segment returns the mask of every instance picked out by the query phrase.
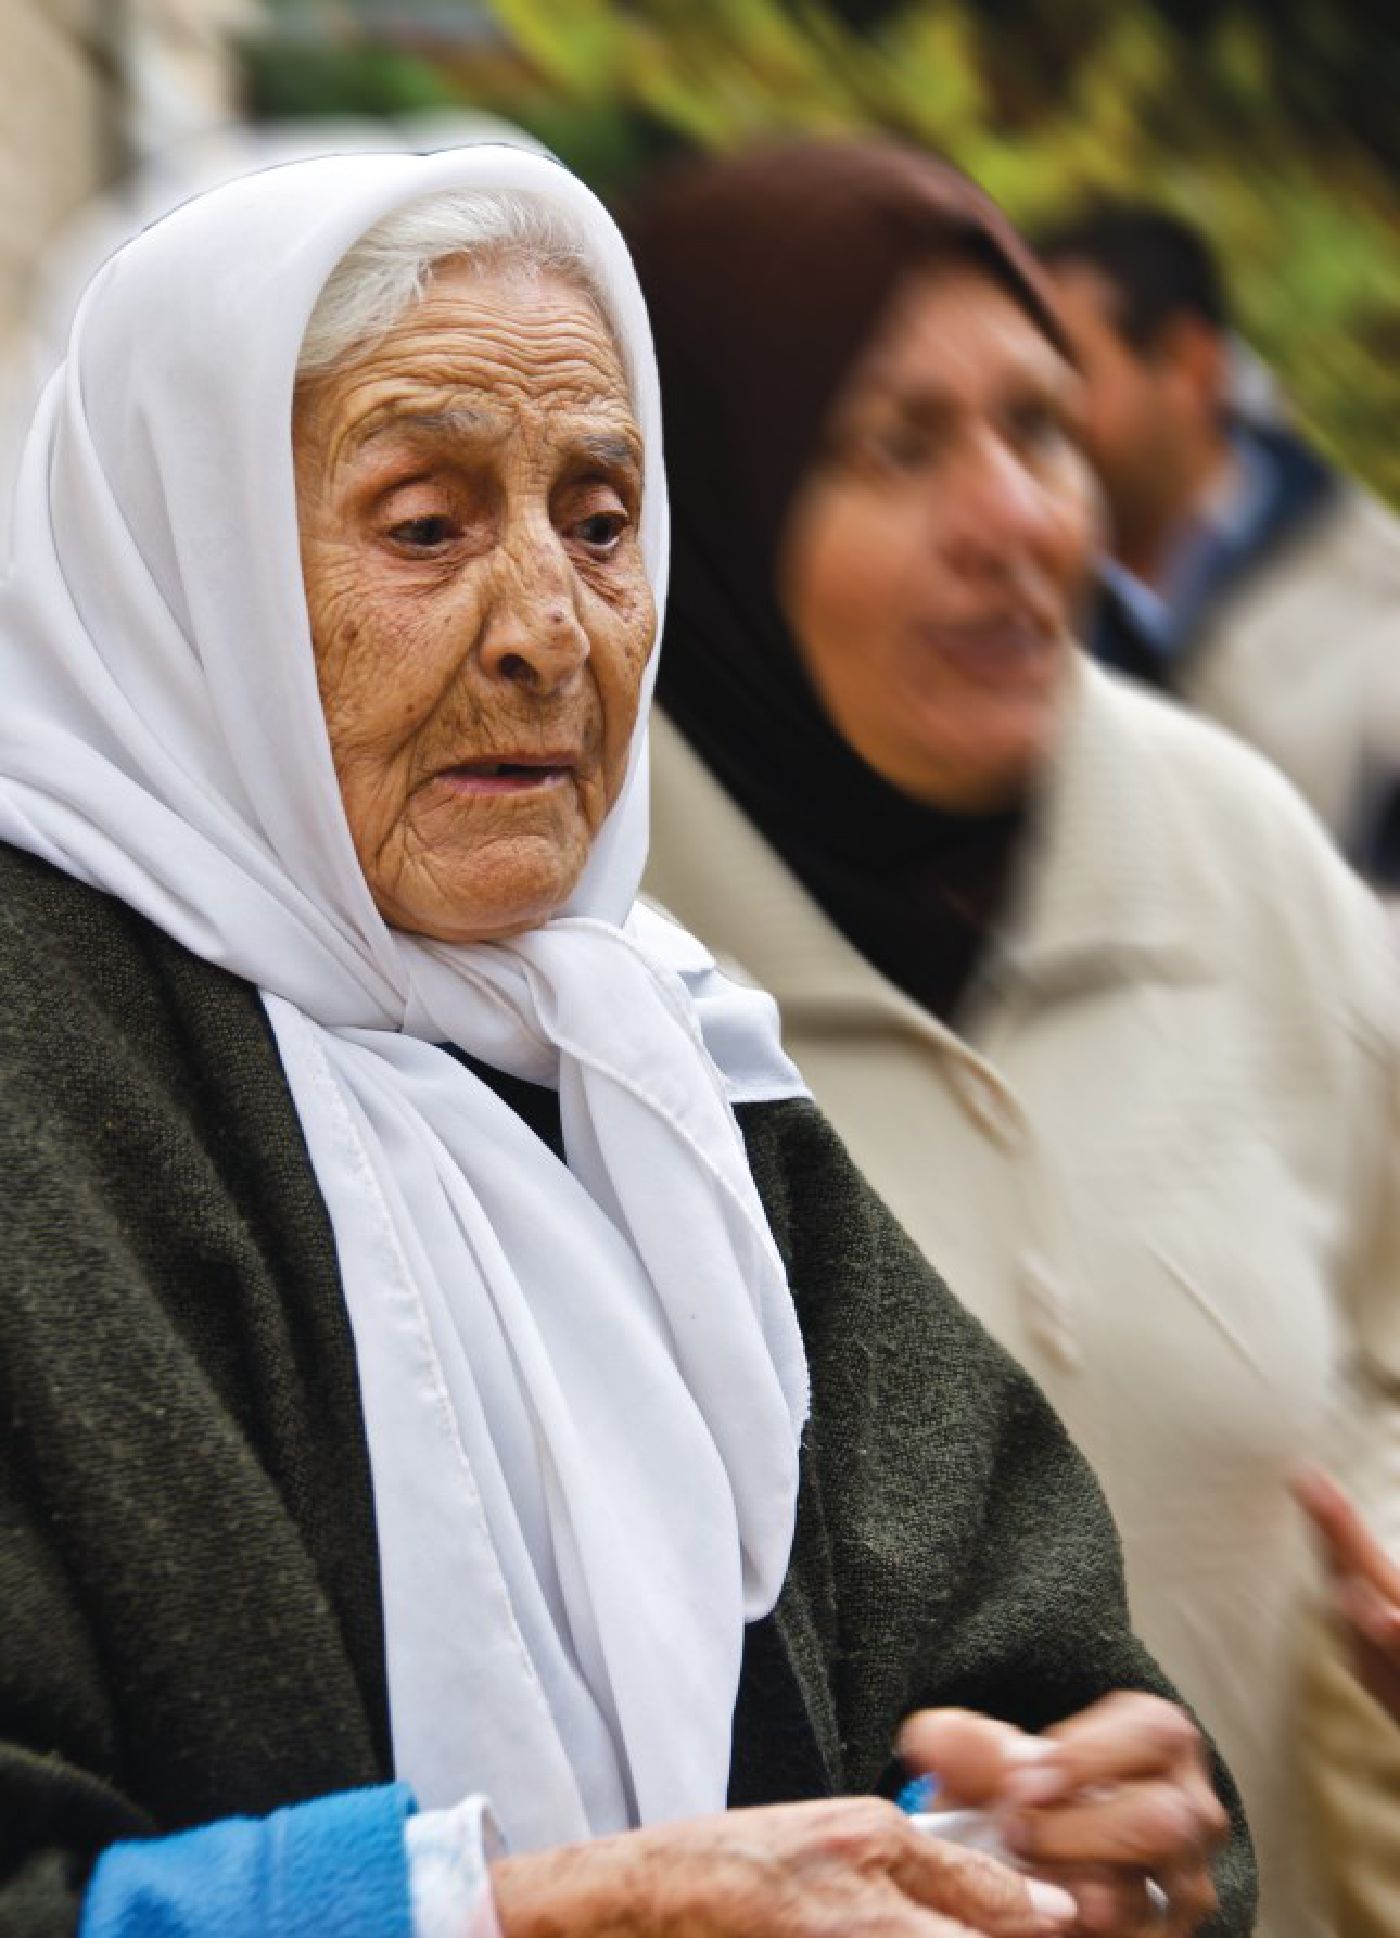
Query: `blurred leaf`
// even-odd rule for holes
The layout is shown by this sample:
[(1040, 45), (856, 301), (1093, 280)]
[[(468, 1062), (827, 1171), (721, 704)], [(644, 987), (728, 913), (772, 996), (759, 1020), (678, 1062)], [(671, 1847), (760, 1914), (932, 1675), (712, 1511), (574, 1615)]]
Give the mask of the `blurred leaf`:
[(268, 39), (250, 42), (244, 49), (244, 90), (250, 113), (259, 119), (306, 118), (342, 114), (384, 116), (447, 105), (455, 99), (450, 83), (430, 61), (402, 52), (380, 50), (353, 44), (346, 46), (291, 43)]

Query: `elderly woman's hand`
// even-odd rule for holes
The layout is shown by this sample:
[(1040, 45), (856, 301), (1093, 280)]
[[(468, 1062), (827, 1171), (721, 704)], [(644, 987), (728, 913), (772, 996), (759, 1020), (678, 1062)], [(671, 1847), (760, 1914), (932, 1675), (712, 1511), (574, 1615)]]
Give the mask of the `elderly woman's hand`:
[(1209, 1859), (1228, 1833), (1228, 1819), (1210, 1781), (1203, 1740), (1189, 1718), (1173, 1704), (1148, 1694), (1123, 1692), (1111, 1696), (1039, 1737), (1028, 1736), (1009, 1725), (963, 1711), (927, 1711), (910, 1718), (901, 1734), (900, 1752), (910, 1769), (935, 1772), (941, 1781), (939, 1804), (978, 1805), (995, 1811), (1007, 1846), (1018, 1859), (1073, 1891), (1082, 1929), (1099, 1934), (1153, 1933), (1186, 1936), (1209, 1916), (1216, 1904)]
[(872, 1797), (739, 1810), (497, 1862), (491, 1870), (503, 1938), (552, 1938), (565, 1929), (579, 1938), (964, 1938), (969, 1930), (994, 1938), (1050, 1938), (1073, 1924), (1075, 1900), (1055, 1886), (1021, 1876), (991, 1858), (922, 1835), (895, 1807)]

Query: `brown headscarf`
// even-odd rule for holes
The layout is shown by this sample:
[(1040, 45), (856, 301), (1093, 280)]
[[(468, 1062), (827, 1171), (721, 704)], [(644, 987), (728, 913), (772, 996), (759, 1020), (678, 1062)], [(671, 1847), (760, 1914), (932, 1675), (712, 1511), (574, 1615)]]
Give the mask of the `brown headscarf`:
[(806, 676), (775, 595), (777, 556), (787, 512), (844, 380), (882, 320), (896, 287), (910, 271), (970, 259), (1009, 290), (1057, 347), (1069, 354), (1035, 261), (1000, 212), (964, 175), (926, 153), (883, 141), (797, 143), (686, 165), (634, 208), (627, 232), (651, 314), (660, 369), (673, 523), (673, 564), (658, 688), (663, 707), (714, 774), (854, 946), (917, 1001), (944, 1018), (954, 1010), (1002, 903), (1024, 812), (965, 818), (913, 803), (877, 776), (835, 732)]

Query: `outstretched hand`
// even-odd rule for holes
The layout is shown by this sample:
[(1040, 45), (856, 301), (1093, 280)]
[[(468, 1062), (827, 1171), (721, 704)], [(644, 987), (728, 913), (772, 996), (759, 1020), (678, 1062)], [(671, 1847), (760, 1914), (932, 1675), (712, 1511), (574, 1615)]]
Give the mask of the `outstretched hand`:
[(1293, 1491), (1317, 1535), (1330, 1582), (1332, 1606), (1347, 1642), (1357, 1677), (1373, 1697), (1400, 1723), (1400, 1570), (1366, 1526), (1352, 1500), (1326, 1473), (1310, 1468), (1294, 1478)]

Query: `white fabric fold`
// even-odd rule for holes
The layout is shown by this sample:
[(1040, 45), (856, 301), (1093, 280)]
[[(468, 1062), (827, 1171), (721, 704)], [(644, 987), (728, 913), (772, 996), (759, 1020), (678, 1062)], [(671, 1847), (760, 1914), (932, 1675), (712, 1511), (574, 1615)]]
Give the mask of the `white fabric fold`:
[[(692, 936), (634, 903), (646, 847), (645, 697), (625, 785), (567, 911), (511, 943), (449, 948), (388, 929), (353, 857), (321, 715), (298, 560), (290, 440), (294, 360), (316, 294), (342, 253), (384, 212), (441, 188), (506, 189), (566, 206), (581, 225), (618, 325), (648, 459), (641, 538), (659, 608), (664, 593), (666, 524), (656, 383), (645, 316), (621, 239), (593, 196), (547, 157), (497, 143), (432, 156), (352, 154), (268, 170), (191, 201), (110, 259), (80, 305), (66, 360), (46, 390), (16, 480), (13, 565), (0, 597), (0, 836), (134, 907), (187, 947), (260, 988), (336, 1241), (360, 1371), (377, 1512), (396, 1766), (428, 1808), (487, 1793), (516, 1849), (723, 1806), (743, 1625), (773, 1605), (789, 1558), (807, 1381), (797, 1322), (731, 1105), (804, 1093), (779, 1045), (772, 1002), (725, 979)], [(567, 1166), (443, 1045), (559, 1092)]]

